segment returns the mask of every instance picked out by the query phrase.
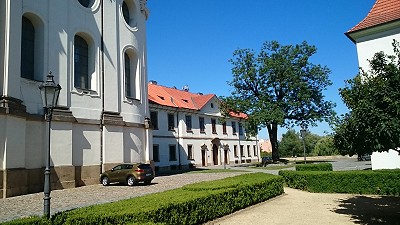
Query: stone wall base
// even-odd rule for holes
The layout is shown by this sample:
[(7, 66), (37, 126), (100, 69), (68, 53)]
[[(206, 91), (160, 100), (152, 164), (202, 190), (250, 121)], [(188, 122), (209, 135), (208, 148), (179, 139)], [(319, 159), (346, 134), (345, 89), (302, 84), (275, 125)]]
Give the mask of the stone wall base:
[[(44, 168), (28, 169), (23, 169), (20, 168), (16, 169), (0, 170), (0, 198), (4, 198), (21, 195), (42, 192), (44, 185)], [(100, 165), (96, 165), (94, 166), (60, 166), (51, 168), (50, 183), (51, 181), (51, 190), (64, 189), (77, 187), (87, 185), (99, 184)]]

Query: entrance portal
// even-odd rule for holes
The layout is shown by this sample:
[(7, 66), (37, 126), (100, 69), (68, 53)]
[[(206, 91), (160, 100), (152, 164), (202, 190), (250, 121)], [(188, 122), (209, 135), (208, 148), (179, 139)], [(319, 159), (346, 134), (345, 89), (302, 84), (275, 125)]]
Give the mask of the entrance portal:
[(214, 143), (212, 148), (213, 154), (213, 161), (214, 165), (218, 165), (218, 146), (215, 144)]

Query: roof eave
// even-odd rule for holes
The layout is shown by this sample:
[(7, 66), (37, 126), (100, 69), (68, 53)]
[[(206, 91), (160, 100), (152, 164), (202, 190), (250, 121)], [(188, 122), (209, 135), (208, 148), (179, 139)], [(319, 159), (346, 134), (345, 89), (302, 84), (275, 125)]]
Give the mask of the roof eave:
[(398, 20), (394, 20), (387, 22), (357, 30), (351, 31), (346, 32), (345, 34), (353, 43), (357, 43), (357, 39), (367, 36), (375, 34), (394, 29), (399, 28), (400, 28), (400, 19), (396, 19)]

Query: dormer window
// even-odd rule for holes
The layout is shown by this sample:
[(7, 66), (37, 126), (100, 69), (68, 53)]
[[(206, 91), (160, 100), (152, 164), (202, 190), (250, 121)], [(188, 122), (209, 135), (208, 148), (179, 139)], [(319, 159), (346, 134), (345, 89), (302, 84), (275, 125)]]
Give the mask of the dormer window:
[(162, 96), (158, 96), (160, 95), (157, 96), (162, 100), (164, 100), (166, 99)]
[(183, 99), (181, 100), (185, 102), (188, 103), (188, 100), (186, 99)]

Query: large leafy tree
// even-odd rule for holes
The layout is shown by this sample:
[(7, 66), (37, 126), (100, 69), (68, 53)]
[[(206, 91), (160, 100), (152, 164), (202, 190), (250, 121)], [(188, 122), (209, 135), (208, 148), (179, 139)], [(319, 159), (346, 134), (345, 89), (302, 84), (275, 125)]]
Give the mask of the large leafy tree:
[(248, 116), (246, 127), (252, 134), (256, 134), (261, 128), (267, 128), (272, 147), (272, 156), (275, 161), (279, 159), (278, 144), (277, 136), (278, 126), (282, 126), (290, 128), (296, 125), (316, 125), (317, 121), (327, 120), (333, 113), (334, 103), (325, 100), (322, 92), (331, 84), (328, 76), (330, 71), (327, 67), (311, 63), (309, 59), (312, 55), (316, 53), (316, 47), (308, 45), (307, 42), (295, 45), (281, 45), (276, 41), (264, 43), (260, 51), (257, 55), (252, 49), (239, 49), (234, 52), (233, 57), (230, 61), (233, 65), (232, 71), (233, 75), (233, 80), (227, 83), (234, 88), (229, 97), (222, 97), (224, 104), (225, 112), (233, 111), (246, 113)]
[(400, 47), (399, 42), (393, 41), (394, 55), (387, 55), (383, 52), (376, 53), (370, 61), (369, 59), (370, 71), (361, 70), (359, 74), (354, 78), (346, 81), (346, 87), (340, 89), (340, 94), (344, 102), (349, 109), (349, 113), (345, 114), (337, 123), (335, 128), (334, 143), (343, 155), (347, 154), (352, 155), (386, 151), (393, 149), (399, 152), (400, 140)]

